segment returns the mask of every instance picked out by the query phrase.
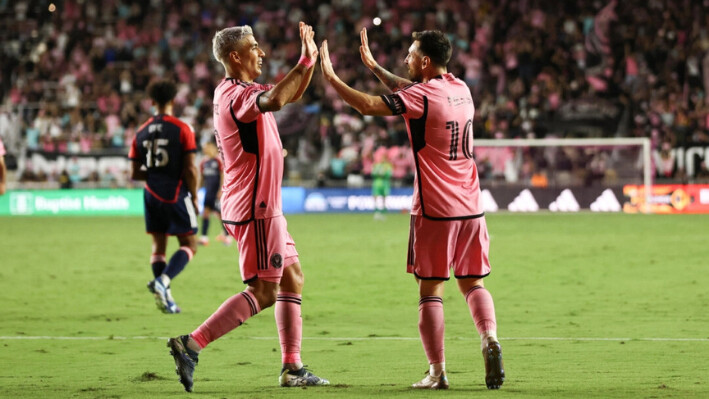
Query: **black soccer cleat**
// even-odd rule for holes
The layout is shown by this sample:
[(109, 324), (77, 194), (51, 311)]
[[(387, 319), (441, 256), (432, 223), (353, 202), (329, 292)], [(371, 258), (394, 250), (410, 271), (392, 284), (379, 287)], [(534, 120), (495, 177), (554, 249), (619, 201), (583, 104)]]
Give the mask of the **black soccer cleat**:
[(167, 345), (171, 349), (170, 352), (174, 359), (176, 367), (176, 373), (180, 377), (179, 380), (182, 384), (187, 392), (192, 392), (193, 382), (193, 376), (194, 370), (198, 362), (198, 353), (187, 348), (188, 335), (183, 335), (178, 337), (169, 339)]
[(488, 389), (500, 389), (505, 379), (505, 374), (501, 347), (499, 342), (490, 342), (484, 347), (482, 351), (485, 367), (485, 382)]

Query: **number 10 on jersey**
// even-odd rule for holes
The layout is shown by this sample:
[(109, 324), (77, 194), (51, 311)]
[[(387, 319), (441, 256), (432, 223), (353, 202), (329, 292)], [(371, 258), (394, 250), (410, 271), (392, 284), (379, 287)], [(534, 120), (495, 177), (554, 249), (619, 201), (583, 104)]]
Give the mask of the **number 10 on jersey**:
[[(472, 119), (468, 119), (465, 124), (462, 136), (462, 150), (463, 156), (467, 159), (473, 159), (473, 123)], [(458, 156), (458, 145), (460, 133), (458, 121), (446, 121), (446, 129), (450, 130), (451, 136), (450, 147), (449, 160), (457, 160)]]

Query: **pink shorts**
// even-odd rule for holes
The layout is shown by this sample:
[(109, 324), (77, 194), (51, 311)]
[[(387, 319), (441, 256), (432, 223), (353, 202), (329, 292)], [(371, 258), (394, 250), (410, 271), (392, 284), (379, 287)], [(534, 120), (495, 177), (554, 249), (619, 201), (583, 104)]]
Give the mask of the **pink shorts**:
[(490, 274), (489, 254), (489, 237), (484, 217), (470, 219), (446, 221), (439, 221), (427, 219), (422, 216), (412, 215), (411, 219), (407, 263), (407, 273), (413, 273), (418, 279), (445, 280), (450, 279), (450, 271), (452, 267), (455, 278), (482, 278)]
[(225, 224), (229, 234), (235, 238), (238, 244), (240, 272), (244, 283), (248, 283), (256, 279), (279, 283), (283, 273), (283, 269), (299, 261), (294, 241), (287, 230), (287, 222), (283, 215), (267, 219), (256, 219), (244, 225), (237, 225)]

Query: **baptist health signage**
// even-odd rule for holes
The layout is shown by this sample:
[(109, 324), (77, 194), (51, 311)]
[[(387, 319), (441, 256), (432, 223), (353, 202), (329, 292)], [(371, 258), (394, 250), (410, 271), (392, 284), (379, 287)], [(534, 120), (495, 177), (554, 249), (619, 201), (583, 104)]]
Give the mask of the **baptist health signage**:
[(127, 190), (44, 190), (22, 191), (11, 191), (0, 198), (0, 215), (143, 215), (143, 189)]

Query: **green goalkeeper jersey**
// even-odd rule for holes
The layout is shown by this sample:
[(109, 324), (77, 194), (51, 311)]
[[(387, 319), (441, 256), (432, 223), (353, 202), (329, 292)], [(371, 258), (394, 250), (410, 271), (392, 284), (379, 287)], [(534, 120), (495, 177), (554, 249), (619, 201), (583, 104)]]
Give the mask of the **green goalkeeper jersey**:
[(392, 172), (392, 166), (389, 162), (385, 161), (381, 161), (374, 164), (372, 168), (372, 185), (373, 195), (388, 195), (390, 191)]

